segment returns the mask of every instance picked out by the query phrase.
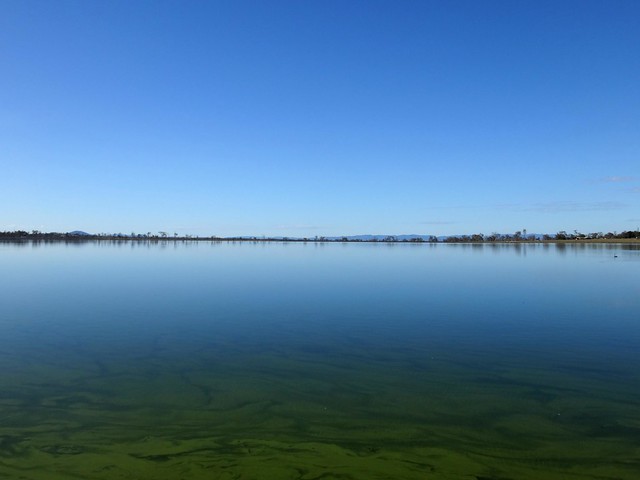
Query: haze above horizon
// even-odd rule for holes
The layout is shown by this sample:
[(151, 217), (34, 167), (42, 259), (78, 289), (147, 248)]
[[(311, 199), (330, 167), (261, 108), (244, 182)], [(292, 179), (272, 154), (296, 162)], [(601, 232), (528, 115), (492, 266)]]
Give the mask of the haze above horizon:
[(45, 2), (8, 0), (0, 3), (0, 187), (0, 230), (85, 231), (94, 232), (165, 231), (201, 235), (332, 236), (382, 232), (444, 235), (465, 232), (532, 232), (633, 230), (640, 221), (640, 48), (639, 1), (606, 1), (276, 2), (238, 1), (198, 2)]

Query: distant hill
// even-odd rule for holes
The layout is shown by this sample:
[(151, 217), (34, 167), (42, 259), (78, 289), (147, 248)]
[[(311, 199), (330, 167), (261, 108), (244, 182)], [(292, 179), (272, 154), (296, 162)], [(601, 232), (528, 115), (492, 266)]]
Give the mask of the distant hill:
[(391, 237), (396, 239), (398, 241), (407, 241), (419, 239), (426, 241), (432, 236), (428, 235), (411, 234), (395, 235), (388, 235), (366, 234), (361, 235), (343, 236), (326, 237), (327, 239), (332, 240), (339, 240), (345, 238), (351, 241), (382, 241)]
[[(466, 236), (470, 236), (470, 234), (461, 234), (457, 235), (446, 235), (438, 236), (438, 241), (443, 241), (449, 238), (460, 238)], [(526, 233), (526, 239), (542, 240), (545, 234), (531, 233)], [(513, 236), (513, 233), (496, 233), (497, 236), (502, 237), (508, 237)], [(555, 237), (555, 234), (552, 234), (551, 237)], [(490, 235), (485, 234), (485, 238)]]
[(76, 236), (91, 236), (92, 234), (83, 231), (75, 230), (77, 231), (68, 232), (67, 235)]

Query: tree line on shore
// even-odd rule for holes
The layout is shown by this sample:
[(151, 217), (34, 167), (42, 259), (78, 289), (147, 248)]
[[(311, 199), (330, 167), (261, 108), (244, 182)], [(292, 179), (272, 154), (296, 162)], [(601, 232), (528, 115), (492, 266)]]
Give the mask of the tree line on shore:
[(153, 241), (176, 240), (186, 241), (197, 240), (222, 241), (280, 241), (303, 242), (350, 242), (413, 243), (481, 243), (504, 242), (542, 242), (628, 239), (640, 239), (640, 230), (634, 230), (618, 232), (606, 232), (582, 233), (575, 230), (571, 234), (563, 230), (553, 234), (536, 235), (527, 233), (526, 229), (512, 234), (493, 233), (488, 235), (479, 233), (468, 235), (456, 235), (440, 237), (432, 236), (390, 236), (366, 238), (334, 237), (315, 236), (310, 238), (288, 237), (231, 237), (180, 235), (176, 233), (170, 235), (166, 232), (162, 231), (155, 233), (150, 232), (139, 234), (133, 232), (129, 234), (117, 233), (88, 234), (83, 232), (43, 232), (36, 230), (29, 231), (20, 230), (0, 232), (0, 239), (9, 240), (77, 241), (90, 240), (124, 240)]

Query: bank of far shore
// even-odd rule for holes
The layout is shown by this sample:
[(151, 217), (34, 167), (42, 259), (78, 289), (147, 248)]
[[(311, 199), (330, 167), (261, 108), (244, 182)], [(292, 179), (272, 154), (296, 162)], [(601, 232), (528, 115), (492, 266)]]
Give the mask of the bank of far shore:
[(56, 242), (76, 242), (99, 241), (128, 242), (148, 242), (152, 243), (165, 242), (276, 242), (299, 243), (378, 243), (391, 244), (402, 243), (435, 244), (439, 243), (450, 244), (454, 243), (471, 244), (602, 244), (611, 243), (640, 244), (640, 231), (627, 231), (617, 234), (610, 233), (599, 236), (594, 233), (590, 236), (574, 235), (567, 235), (564, 231), (556, 235), (532, 236), (527, 237), (518, 232), (514, 235), (484, 235), (480, 234), (442, 237), (428, 236), (381, 236), (369, 238), (347, 237), (326, 237), (320, 236), (308, 238), (290, 237), (255, 237), (247, 236), (231, 237), (180, 235), (175, 234), (170, 236), (161, 231), (159, 235), (147, 234), (102, 234), (98, 235), (72, 232), (68, 233), (50, 232), (52, 233), (16, 231), (17, 232), (0, 232), (0, 241), (14, 242), (33, 241)]
[(640, 244), (640, 238), (615, 238), (611, 239), (580, 239), (558, 240), (542, 240), (534, 243), (635, 243)]

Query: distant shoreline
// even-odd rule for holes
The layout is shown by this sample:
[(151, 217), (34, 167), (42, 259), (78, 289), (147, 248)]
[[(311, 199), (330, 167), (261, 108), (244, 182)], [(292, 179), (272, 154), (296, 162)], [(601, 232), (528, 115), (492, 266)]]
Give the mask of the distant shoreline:
[(40, 235), (12, 236), (0, 236), (0, 242), (30, 242), (59, 243), (110, 242), (125, 243), (129, 242), (140, 243), (156, 243), (215, 242), (270, 243), (343, 243), (392, 244), (466, 244), (481, 245), (512, 244), (609, 244), (613, 243), (632, 244), (640, 244), (640, 238), (554, 239), (530, 239), (480, 240), (465, 240), (461, 239), (430, 241), (375, 239), (360, 240), (330, 239), (324, 238), (320, 239), (310, 238), (256, 238), (234, 237), (153, 237), (107, 236), (53, 234), (44, 234)]
[(120, 233), (107, 233), (93, 234), (78, 230), (67, 232), (52, 232), (16, 230), (14, 231), (0, 231), (0, 240), (19, 241), (53, 241), (76, 242), (94, 241), (139, 242), (190, 242), (195, 241), (224, 242), (242, 242), (335, 243), (383, 243), (387, 244), (406, 243), (432, 244), (441, 243), (486, 244), (504, 244), (571, 243), (575, 244), (596, 243), (640, 243), (640, 230), (631, 230), (616, 232), (579, 233), (576, 229), (572, 233), (562, 230), (554, 234), (527, 234), (527, 230), (517, 231), (512, 234), (492, 233), (488, 235), (482, 233), (440, 236), (421, 234), (387, 235), (317, 236), (309, 237), (272, 236), (236, 236), (220, 237), (215, 235), (201, 236), (188, 234), (180, 235), (176, 233), (170, 234), (165, 231), (126, 234)]

